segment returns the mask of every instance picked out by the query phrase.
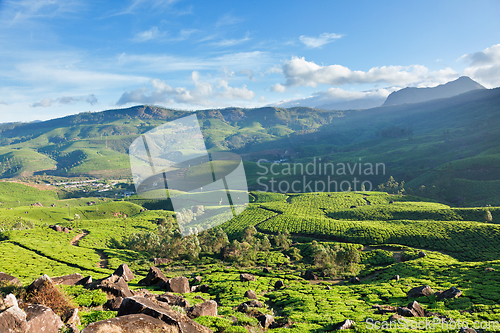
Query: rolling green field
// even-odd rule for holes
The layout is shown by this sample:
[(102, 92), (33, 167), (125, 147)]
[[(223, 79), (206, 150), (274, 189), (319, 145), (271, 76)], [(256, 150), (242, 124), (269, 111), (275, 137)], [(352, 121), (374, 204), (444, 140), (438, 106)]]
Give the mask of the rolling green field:
[[(196, 261), (178, 260), (161, 267), (167, 277), (201, 275), (210, 288), (208, 293), (193, 293), (186, 297), (195, 305), (195, 295), (217, 300), (219, 307), (219, 318), (199, 317), (197, 321), (219, 332), (259, 332), (257, 320), (234, 310), (246, 299), (242, 296), (249, 288), (256, 292), (259, 300), (265, 304), (264, 313), (273, 314), (278, 322), (289, 323), (289, 328), (278, 328), (267, 330), (271, 332), (329, 332), (335, 323), (348, 319), (355, 320), (357, 332), (369, 332), (368, 319), (387, 320), (390, 314), (378, 314), (372, 305), (405, 306), (409, 302), (405, 294), (413, 287), (429, 284), (436, 291), (456, 286), (464, 294), (459, 298), (441, 301), (434, 295), (417, 299), (425, 309), (453, 319), (471, 322), (477, 320), (500, 321), (500, 228), (498, 207), (458, 208), (408, 195), (391, 195), (380, 192), (282, 194), (251, 191), (249, 207), (237, 217), (220, 225), (231, 239), (242, 239), (246, 227), (254, 225), (260, 235), (271, 237), (274, 233), (291, 232), (293, 243), (287, 251), (275, 245), (265, 251), (258, 251), (251, 264), (231, 263), (212, 255), (203, 254)], [(26, 285), (42, 274), (57, 276), (79, 272), (97, 279), (108, 275), (123, 262), (128, 263), (138, 278), (130, 283), (131, 288), (142, 288), (135, 283), (146, 274), (151, 263), (149, 254), (120, 247), (120, 243), (133, 233), (157, 231), (158, 220), (174, 214), (165, 210), (144, 210), (138, 199), (127, 201), (98, 201), (89, 207), (84, 199), (58, 200), (54, 193), (15, 183), (0, 183), (11, 192), (12, 201), (5, 200), (0, 209), (0, 271), (16, 276)], [(338, 272), (336, 276), (325, 276), (316, 281), (308, 281), (301, 277), (305, 269), (319, 270), (310, 257), (314, 239), (320, 244), (356, 249), (360, 258), (353, 271)], [(86, 322), (115, 315), (111, 313), (88, 312), (88, 306), (82, 306), (82, 318)], [(256, 275), (256, 282), (241, 283), (238, 276), (242, 271)], [(28, 204), (35, 198), (47, 200), (56, 206), (33, 207)], [(57, 232), (48, 227), (54, 224), (74, 229), (68, 233)], [(358, 284), (348, 283), (348, 277), (358, 275), (362, 281)], [(277, 280), (283, 281), (286, 287), (278, 290), (273, 287)], [(438, 327), (433, 332), (456, 332), (450, 328)], [(485, 210), (491, 211), (493, 220), (485, 222)], [(262, 273), (263, 266), (269, 267), (270, 273)], [(426, 251), (426, 257), (418, 257), (419, 251)], [(393, 275), (400, 275), (400, 280), (392, 280)], [(485, 268), (493, 268), (491, 272), (485, 274)], [(418, 322), (426, 318), (410, 318)], [(79, 302), (89, 297), (81, 295)], [(237, 323), (233, 324), (232, 317), (237, 317)], [(412, 332), (403, 329), (396, 332)], [(77, 298), (78, 291), (72, 291)]]

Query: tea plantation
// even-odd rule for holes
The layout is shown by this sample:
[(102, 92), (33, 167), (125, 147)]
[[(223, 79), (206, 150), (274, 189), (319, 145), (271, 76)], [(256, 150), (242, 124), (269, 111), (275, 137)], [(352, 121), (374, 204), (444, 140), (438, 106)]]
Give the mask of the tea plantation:
[[(203, 283), (209, 286), (208, 291), (182, 295), (192, 304), (202, 302), (194, 296), (215, 300), (218, 305), (218, 317), (199, 317), (195, 320), (217, 332), (331, 332), (336, 324), (348, 319), (355, 321), (354, 332), (373, 332), (372, 321), (388, 321), (389, 313), (381, 313), (373, 306), (405, 307), (410, 301), (406, 294), (414, 287), (429, 285), (435, 292), (456, 286), (462, 293), (461, 297), (441, 300), (434, 294), (416, 299), (426, 311), (435, 313), (446, 320), (426, 330), (434, 332), (458, 332), (457, 322), (500, 322), (500, 208), (496, 207), (455, 208), (436, 202), (427, 202), (417, 197), (394, 195), (379, 192), (315, 193), (285, 195), (276, 193), (251, 192), (249, 206), (242, 214), (220, 226), (230, 239), (225, 248), (217, 252), (202, 249), (197, 259), (180, 258), (159, 266), (167, 277), (184, 276), (201, 276)], [(151, 253), (124, 246), (131, 236), (160, 232), (161, 221), (169, 219), (175, 213), (164, 210), (148, 210), (137, 204), (138, 200), (113, 201), (95, 198), (59, 200), (56, 193), (13, 183), (0, 183), (0, 271), (18, 277), (25, 286), (43, 274), (54, 276), (77, 273), (97, 279), (108, 276), (122, 263), (127, 263), (137, 277), (128, 284), (133, 289), (144, 288), (137, 283), (153, 265)], [(91, 322), (116, 316), (116, 312), (103, 311), (103, 295), (72, 287), (64, 288), (66, 293), (80, 308), (82, 328)], [(263, 329), (254, 317), (235, 309), (247, 299), (244, 295), (251, 288), (265, 307), (258, 310), (274, 316), (278, 327)], [(255, 281), (240, 282), (240, 273), (250, 273), (256, 277)], [(380, 330), (384, 332), (415, 332), (410, 327)], [(343, 264), (338, 264), (340, 256), (348, 253), (352, 256)], [(426, 317), (406, 321), (416, 325), (430, 319)], [(70, 229), (67, 233), (54, 230), (56, 224)], [(306, 270), (313, 272), (316, 279), (304, 279)], [(277, 281), (282, 281), (284, 286), (275, 289)], [(486, 220), (486, 211), (491, 212), (491, 221)], [(335, 258), (336, 265), (324, 258)], [(483, 332), (495, 332), (489, 326)], [(162, 293), (152, 287), (148, 287), (153, 292)], [(359, 278), (358, 282), (350, 279), (355, 276)]]

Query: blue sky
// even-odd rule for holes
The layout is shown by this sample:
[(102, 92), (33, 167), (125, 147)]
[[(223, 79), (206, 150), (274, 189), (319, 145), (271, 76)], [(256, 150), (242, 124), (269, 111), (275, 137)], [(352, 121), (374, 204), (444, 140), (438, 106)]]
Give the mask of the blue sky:
[(97, 111), (143, 104), (152, 104), (179, 109), (192, 110), (232, 106), (256, 107), (296, 100), (330, 102), (340, 102), (354, 99), (383, 98), (393, 91), (406, 86), (434, 86), (467, 75), (489, 88), (500, 86), (500, 1), (313, 1), (238, 1), (136, 0), (109, 1), (51, 0), (0, 0), (0, 122), (43, 120), (86, 111)]

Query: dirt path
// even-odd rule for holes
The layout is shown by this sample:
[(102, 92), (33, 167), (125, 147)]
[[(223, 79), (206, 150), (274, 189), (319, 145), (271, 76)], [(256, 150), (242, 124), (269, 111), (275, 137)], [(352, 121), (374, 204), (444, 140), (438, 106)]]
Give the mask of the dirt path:
[(108, 258), (104, 253), (102, 250), (95, 250), (97, 254), (98, 254), (100, 258), (100, 262), (95, 264), (97, 265), (96, 266), (100, 268), (108, 269), (108, 265), (109, 263)]
[[(98, 255), (99, 255), (100, 259), (100, 260), (97, 264), (96, 262), (96, 267), (107, 269), (109, 264), (108, 258), (104, 253), (102, 250), (95, 250)], [(75, 246), (79, 246), (79, 241), (89, 234), (89, 231), (83, 230), (83, 232), (75, 236), (70, 242), (71, 245)]]
[(75, 246), (79, 246), (79, 241), (83, 238), (89, 234), (89, 232), (84, 230), (83, 232), (75, 236), (70, 242), (71, 245)]

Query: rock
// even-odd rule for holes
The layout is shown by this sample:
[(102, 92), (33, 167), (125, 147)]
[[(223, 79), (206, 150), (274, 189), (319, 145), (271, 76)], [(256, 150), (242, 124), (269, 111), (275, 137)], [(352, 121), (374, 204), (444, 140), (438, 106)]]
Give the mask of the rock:
[(29, 328), (27, 332), (30, 333), (58, 333), (60, 329), (64, 326), (64, 324), (59, 316), (54, 313), (51, 309), (43, 305), (35, 304), (30, 304), (25, 310), (26, 314), (26, 318)]
[(388, 204), (394, 204), (394, 201), (392, 200), (388, 202), (390, 203)]
[(69, 333), (80, 333), (80, 331), (76, 325), (72, 323), (73, 324), (70, 324), (66, 325), (67, 329), (68, 329)]
[(96, 287), (109, 294), (116, 297), (129, 297), (133, 296), (128, 286), (128, 285), (122, 277), (114, 275), (102, 280)]
[(3, 272), (0, 272), (0, 281), (6, 281), (12, 284), (20, 286), (22, 285), (18, 278), (15, 277), (10, 275)]
[(397, 308), (393, 306), (385, 305), (379, 306), (381, 305), (375, 305), (372, 307), (377, 309), (377, 313), (380, 314), (393, 313), (397, 312)]
[(251, 299), (257, 299), (257, 297), (256, 293), (252, 290), (247, 290), (244, 295), (244, 297)]
[(206, 284), (202, 284), (204, 285), (200, 285), (191, 287), (191, 292), (197, 292), (208, 293), (209, 289), (209, 286)]
[(399, 307), (397, 310), (398, 315), (406, 317), (425, 317), (425, 313), (423, 309), (418, 302), (414, 301), (411, 303), (406, 307)]
[(401, 319), (404, 319), (404, 317), (400, 315), (396, 314), (392, 314), (388, 319), (389, 322), (392, 322), (397, 321)]
[(455, 287), (452, 287), (440, 293), (437, 293), (437, 299), (441, 300), (445, 299), (449, 299), (456, 298), (462, 295), (462, 293), (459, 289)]
[(69, 233), (70, 231), (70, 229), (66, 227), (65, 227), (61, 230), (65, 233)]
[(422, 286), (413, 288), (408, 292), (407, 297), (410, 298), (416, 298), (424, 296), (428, 296), (434, 293), (433, 289), (429, 286), (427, 285)]
[[(10, 307), (3, 311), (0, 311), (0, 332), (5, 333), (24, 333), (28, 331), (29, 327), (26, 320), (26, 313), (22, 310), (16, 305)], [(15, 303), (17, 304), (17, 299)]]
[(263, 273), (270, 273), (270, 269), (266, 267), (263, 268)]
[(355, 284), (360, 282), (360, 281), (359, 277), (351, 277), (349, 280), (349, 282)]
[(390, 279), (393, 280), (399, 281), (400, 280), (400, 276), (399, 275), (395, 275)]
[(68, 325), (70, 324), (81, 325), (80, 317), (78, 315), (78, 308), (73, 308), (75, 309), (70, 309), (65, 312), (62, 317), (63, 322)]
[(426, 257), (426, 253), (422, 251), (420, 251), (418, 255), (419, 259), (420, 258)]
[(248, 308), (262, 308), (264, 307), (262, 303), (256, 300), (251, 300), (240, 304), (236, 309), (237, 311), (245, 313), (248, 311)]
[(465, 327), (461, 327), (459, 331), (459, 333), (477, 333), (477, 331), (471, 328)]
[(355, 322), (351, 320), (347, 319), (345, 321), (338, 323), (333, 327), (333, 330), (343, 330), (353, 328), (355, 324)]
[(174, 324), (166, 323), (159, 319), (147, 315), (139, 314), (132, 314), (101, 321), (89, 324), (81, 333), (134, 333), (138, 332), (143, 333), (176, 333), (183, 332)]
[(117, 297), (110, 299), (104, 304), (104, 308), (109, 310), (112, 311), (118, 311), (123, 301), (123, 298), (121, 297)]
[(76, 285), (79, 281), (83, 279), (82, 275), (78, 273), (67, 275), (56, 277), (51, 278), (54, 284), (59, 285)]
[(42, 286), (46, 284), (50, 284), (53, 285), (53, 282), (50, 277), (46, 274), (40, 277), (33, 282), (32, 283), (32, 284), (28, 286), (27, 291), (26, 289), (27, 294), (29, 294), (39, 290)]
[(356, 205), (352, 205), (352, 206), (349, 207), (351, 208), (357, 208), (357, 206)]
[(193, 319), (202, 316), (217, 316), (217, 304), (214, 300), (209, 300), (202, 303), (189, 308), (186, 312), (189, 318)]
[(115, 271), (113, 274), (113, 275), (120, 276), (127, 282), (129, 282), (135, 278), (134, 274), (132, 272), (128, 266), (127, 264), (121, 264)]
[(274, 317), (270, 315), (268, 315), (262, 314), (256, 318), (259, 322), (262, 327), (265, 328), (269, 328), (274, 322)]
[(167, 303), (168, 305), (172, 305), (179, 306), (185, 308), (186, 308), (190, 306), (188, 301), (182, 297), (168, 292), (167, 293), (160, 295), (159, 295), (155, 298), (159, 301)]
[(164, 288), (168, 291), (176, 293), (188, 293), (192, 290), (190, 288), (188, 279), (185, 277), (175, 277), (177, 278), (172, 278), (165, 282), (162, 286)]
[(76, 283), (75, 285), (81, 285), (86, 286), (92, 284), (92, 277), (90, 276), (86, 276), (88, 277), (83, 278)]
[(16, 298), (15, 295), (11, 294), (8, 294), (4, 299), (0, 299), (0, 312), (4, 311), (12, 307), (18, 307), (18, 303)]
[(156, 267), (150, 267), (150, 269), (146, 277), (143, 279), (139, 281), (139, 284), (150, 286), (157, 285), (168, 280), (160, 270)]
[(203, 279), (202, 276), (196, 276), (193, 280), (193, 284), (197, 284), (201, 283)]
[(331, 290), (332, 289), (330, 285), (329, 287), (328, 284), (325, 288), (325, 290)]
[[(485, 272), (488, 273), (495, 271), (495, 269), (491, 267), (487, 267), (489, 268), (485, 268)], [(0, 275), (1, 276), (1, 272)], [(0, 278), (1, 281), (1, 277)]]
[(241, 273), (240, 276), (240, 281), (242, 282), (255, 281), (255, 276), (251, 274), (245, 273)]
[(187, 316), (171, 310), (169, 306), (155, 303), (154, 302), (143, 297), (135, 296), (133, 297), (129, 297), (124, 299), (118, 312), (118, 316), (124, 316), (132, 314), (139, 314), (150, 316), (159, 319), (168, 324), (177, 327), (179, 332), (184, 332), (189, 333), (193, 332), (208, 333), (213, 331), (195, 322)]
[(154, 257), (153, 262), (155, 266), (158, 265), (162, 265), (167, 264), (173, 261), (171, 259), (163, 258), (155, 258)]
[(275, 282), (274, 287), (276, 289), (280, 289), (284, 287), (284, 282), (280, 280), (279, 280)]
[(307, 271), (303, 274), (303, 278), (307, 280), (316, 280), (319, 278), (310, 270), (305, 270)]

